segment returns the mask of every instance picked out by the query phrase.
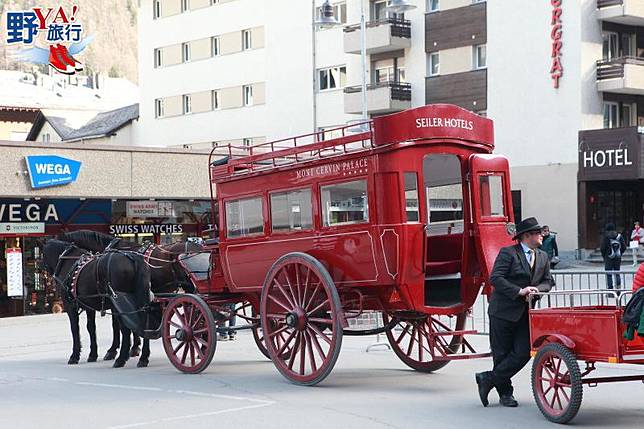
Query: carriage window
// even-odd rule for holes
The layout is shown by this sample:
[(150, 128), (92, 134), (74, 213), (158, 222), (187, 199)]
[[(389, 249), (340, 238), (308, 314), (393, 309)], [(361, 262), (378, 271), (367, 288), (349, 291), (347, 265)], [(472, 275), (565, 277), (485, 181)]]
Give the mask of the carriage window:
[(404, 172), (404, 183), (406, 214), (408, 222), (418, 222), (419, 220), (418, 189), (417, 180), (417, 173), (413, 172)]
[(423, 175), (428, 217), (427, 221), (428, 227), (428, 235), (442, 235), (462, 233), (464, 228), (463, 219), (463, 192), (461, 164), (457, 156), (449, 154), (433, 154), (425, 157), (423, 161)]
[(479, 182), (480, 184), (480, 194), (481, 216), (488, 217), (505, 217), (504, 203), (503, 198), (503, 183), (501, 175), (488, 175), (484, 176), (480, 176)]
[(271, 193), (271, 219), (273, 231), (283, 231), (304, 230), (312, 228), (312, 214), (311, 189), (304, 189), (289, 192)]
[(367, 180), (357, 180), (354, 181), (330, 185), (321, 187), (321, 199), (323, 214), (323, 225), (326, 226), (364, 222), (368, 221)]
[(227, 237), (232, 238), (258, 234), (263, 234), (262, 197), (252, 198), (226, 202), (226, 211)]

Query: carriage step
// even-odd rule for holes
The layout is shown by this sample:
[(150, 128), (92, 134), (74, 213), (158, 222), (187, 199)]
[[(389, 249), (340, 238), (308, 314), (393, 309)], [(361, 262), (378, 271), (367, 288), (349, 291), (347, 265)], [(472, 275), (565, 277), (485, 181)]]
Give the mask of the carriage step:
[(459, 354), (451, 354), (447, 356), (439, 356), (432, 359), (435, 361), (444, 361), (461, 360), (474, 359), (491, 357), (493, 353), (489, 352), (481, 353)]
[(478, 330), (464, 330), (460, 331), (454, 331), (436, 332), (432, 332), (432, 335), (439, 336), (457, 336), (474, 335), (478, 334)]

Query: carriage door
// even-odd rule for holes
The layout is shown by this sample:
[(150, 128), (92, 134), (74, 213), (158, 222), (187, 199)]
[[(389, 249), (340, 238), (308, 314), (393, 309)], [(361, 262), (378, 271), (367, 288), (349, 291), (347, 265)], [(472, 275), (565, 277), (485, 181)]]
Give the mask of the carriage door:
[(509, 169), (508, 161), (505, 157), (493, 155), (477, 155), (470, 155), (470, 184), (472, 203), (472, 218), (474, 230), (474, 239), (479, 261), (482, 268), (482, 276), (488, 280), (496, 257), (502, 247), (512, 244), (512, 237), (508, 232), (509, 224), (514, 221), (511, 200)]

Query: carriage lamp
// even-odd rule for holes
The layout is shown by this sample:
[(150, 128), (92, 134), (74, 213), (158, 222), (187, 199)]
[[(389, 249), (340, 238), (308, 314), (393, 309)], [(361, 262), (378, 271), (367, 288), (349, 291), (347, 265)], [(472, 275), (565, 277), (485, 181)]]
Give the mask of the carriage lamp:
[(339, 25), (339, 21), (335, 17), (334, 10), (329, 0), (326, 0), (321, 7), (321, 11), (319, 19), (315, 21), (315, 25), (321, 28), (331, 28), (335, 26)]
[(417, 6), (409, 3), (409, 1), (405, 0), (391, 0), (387, 6), (387, 10), (394, 13), (403, 13), (407, 11), (412, 10), (417, 8)]

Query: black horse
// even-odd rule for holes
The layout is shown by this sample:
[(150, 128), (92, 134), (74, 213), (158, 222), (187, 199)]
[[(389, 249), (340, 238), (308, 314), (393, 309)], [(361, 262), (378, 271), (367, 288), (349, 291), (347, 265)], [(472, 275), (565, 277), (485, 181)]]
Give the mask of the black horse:
[[(87, 230), (79, 230), (60, 234), (57, 239), (72, 243), (83, 249), (94, 252), (104, 252), (107, 248), (134, 251), (143, 254), (145, 263), (150, 267), (151, 277), (151, 289), (153, 293), (174, 293), (180, 288), (189, 293), (195, 292), (194, 286), (181, 266), (179, 256), (196, 254), (202, 251), (202, 247), (192, 242), (178, 242), (166, 245), (147, 244), (143, 245), (99, 232)], [(117, 318), (112, 318), (113, 334), (113, 343), (106, 353), (104, 360), (114, 359), (120, 346), (120, 330)], [(133, 357), (137, 355), (140, 338), (134, 333), (133, 345), (129, 355)], [(149, 343), (144, 339), (143, 346), (149, 356)], [(88, 320), (88, 331), (90, 326)]]
[[(98, 255), (91, 254), (73, 244), (53, 239), (47, 241), (43, 249), (43, 264), (62, 289), (64, 306), (69, 318), (73, 341), (73, 350), (68, 363), (73, 364), (79, 361), (81, 348), (79, 328), (79, 312), (84, 309), (88, 314), (88, 331), (90, 328), (90, 316), (91, 312), (108, 310), (113, 308), (110, 297), (118, 293), (131, 294), (137, 308), (142, 308), (150, 303), (150, 271), (141, 254), (117, 250)], [(121, 320), (120, 327), (123, 343), (119, 356), (114, 363), (114, 367), (123, 367), (129, 358), (131, 328)], [(94, 334), (89, 333), (92, 343), (90, 350), (90, 359), (96, 360), (97, 352), (94, 323)], [(149, 359), (149, 349), (144, 347), (138, 366), (147, 366)]]

